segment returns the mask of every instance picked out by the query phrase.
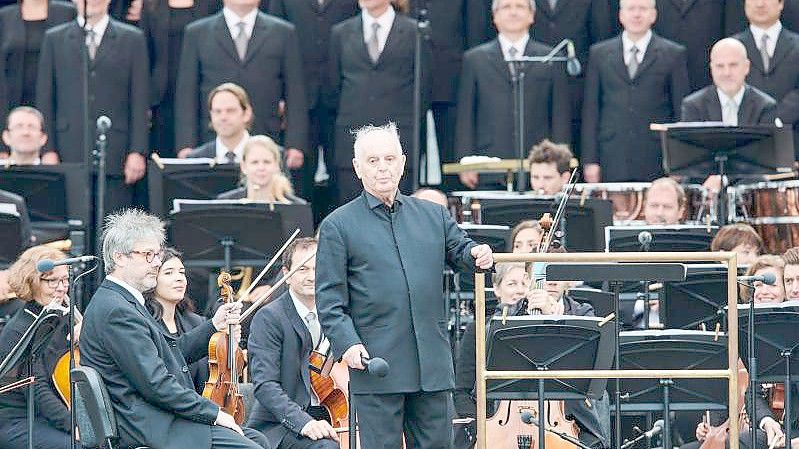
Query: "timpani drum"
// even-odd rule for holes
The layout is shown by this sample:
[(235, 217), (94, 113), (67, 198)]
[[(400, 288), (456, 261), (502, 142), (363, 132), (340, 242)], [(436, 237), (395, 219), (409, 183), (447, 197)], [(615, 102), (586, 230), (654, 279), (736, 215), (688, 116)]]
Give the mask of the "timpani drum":
[(799, 246), (799, 216), (786, 216), (782, 217), (764, 217), (750, 218), (747, 222), (754, 227), (754, 228), (763, 239), (766, 253), (771, 254), (782, 254), (787, 250), (795, 246)]
[(738, 185), (732, 188), (733, 194), (731, 198), (730, 210), (738, 210), (737, 219), (742, 220), (759, 217), (794, 217), (799, 216), (799, 180), (789, 180), (791, 181), (764, 182)]
[[(651, 184), (647, 182), (631, 182), (627, 183), (587, 183), (577, 184), (575, 188), (576, 195), (611, 200), (614, 208), (614, 225), (625, 225), (636, 224), (644, 220), (644, 207), (646, 192)], [(712, 206), (706, 188), (697, 184), (683, 185), (686, 193), (686, 210), (681, 220), (691, 222), (702, 222), (708, 215), (715, 220), (715, 210)]]

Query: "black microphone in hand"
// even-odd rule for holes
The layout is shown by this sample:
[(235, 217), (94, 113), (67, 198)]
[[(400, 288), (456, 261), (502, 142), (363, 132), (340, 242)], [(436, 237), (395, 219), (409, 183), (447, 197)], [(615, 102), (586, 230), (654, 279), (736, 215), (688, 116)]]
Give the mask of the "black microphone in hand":
[(361, 361), (365, 368), (365, 372), (371, 375), (374, 375), (378, 377), (384, 377), (388, 374), (389, 368), (389, 364), (383, 359), (379, 357), (373, 357), (369, 358), (361, 357)]

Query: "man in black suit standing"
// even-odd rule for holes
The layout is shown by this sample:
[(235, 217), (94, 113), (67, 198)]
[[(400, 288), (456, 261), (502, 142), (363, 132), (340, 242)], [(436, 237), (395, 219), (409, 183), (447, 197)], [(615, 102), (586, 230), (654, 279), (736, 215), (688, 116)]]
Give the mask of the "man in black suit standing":
[[(78, 13), (77, 20), (54, 27), (47, 32), (42, 45), (37, 80), (37, 107), (45, 117), (49, 138), (45, 153), (56, 152), (62, 162), (90, 163), (92, 158), (87, 149), (92, 146), (95, 133), (95, 122), (102, 114), (110, 118), (112, 126), (107, 133), (106, 166), (106, 212), (129, 205), (133, 202), (133, 185), (144, 177), (148, 152), (149, 75), (145, 37), (138, 29), (110, 18), (108, 11), (109, 0), (91, 0), (86, 2), (88, 23), (84, 24), (84, 0), (74, 0)], [(88, 76), (88, 93), (82, 89), (84, 76)], [(85, 142), (86, 127), (90, 130), (91, 142)], [(88, 74), (84, 58), (89, 58)]]
[(299, 187), (298, 196), (313, 199), (314, 178), (317, 167), (319, 147), (322, 146), (325, 155), (332, 155), (333, 131), (335, 112), (323, 99), (323, 87), (329, 60), (328, 56), (331, 30), (334, 25), (356, 15), (358, 11), (356, 0), (271, 0), (268, 4), (268, 13), (292, 23), (296, 28), (298, 35), (303, 37), (299, 40), (307, 98), (307, 105), (309, 113), (308, 146), (305, 152), (306, 157), (301, 172), (293, 171), (294, 185)]
[(583, 109), (582, 154), (585, 181), (590, 182), (651, 181), (663, 173), (660, 145), (656, 134), (648, 130), (651, 122), (673, 122), (678, 120), (682, 98), (690, 91), (686, 61), (686, 51), (684, 47), (661, 37), (650, 31), (657, 17), (654, 0), (621, 0), (619, 19), (625, 31), (619, 36), (591, 46), (587, 71), (586, 93)]
[(777, 116), (786, 124), (794, 124), (794, 139), (795, 151), (799, 155), (799, 95), (799, 35), (785, 28), (779, 20), (784, 6), (784, 0), (746, 0), (744, 6), (749, 25), (747, 29), (733, 36), (743, 42), (751, 61), (751, 67), (747, 80), (749, 84), (760, 89), (777, 100)]
[[(521, 56), (543, 56), (552, 49), (531, 39), (529, 33), (534, 20), (535, 8), (534, 0), (495, 0), (492, 5), (494, 22), (499, 32), (498, 38), (470, 50), (465, 53), (459, 93), (455, 157), (459, 159), (467, 155), (478, 154), (506, 158), (517, 158), (514, 132), (514, 108), (512, 77), (508, 61)], [(569, 143), (571, 134), (571, 115), (568, 83), (563, 65), (531, 63), (525, 71), (524, 99), (525, 111), (524, 147), (528, 148), (546, 138), (560, 142)], [(469, 188), (476, 188), (480, 179), (475, 171), (460, 174), (460, 181)]]
[[(744, 6), (744, 0), (726, 0), (725, 23), (726, 35), (731, 35), (743, 31), (748, 25), (747, 19)], [(781, 18), (782, 24), (790, 30), (799, 31), (799, 0), (784, 0), (784, 6)]]
[[(330, 105), (336, 110), (334, 156), (326, 160), (337, 205), (343, 204), (357, 196), (360, 186), (355, 176), (351, 162), (353, 141), (351, 130), (370, 124), (395, 121), (399, 127), (404, 148), (412, 149), (413, 129), (414, 36), (417, 22), (407, 17), (396, 13), (389, 0), (358, 0), (362, 10), (360, 15), (344, 21), (333, 27), (330, 38), (328, 100)], [(426, 110), (429, 95), (428, 70), (431, 56), (429, 45), (425, 45), (422, 54), (422, 110)], [(402, 183), (402, 190), (409, 191), (417, 174), (410, 169)]]
[(245, 90), (234, 83), (225, 83), (212, 90), (209, 94), (207, 105), (210, 117), (210, 124), (217, 137), (195, 148), (188, 148), (181, 150), (177, 157), (200, 158), (213, 158), (219, 163), (239, 163), (242, 158), (244, 146), (250, 136), (248, 131), (253, 121), (252, 105)]
[[(429, 201), (403, 195), (398, 189), (406, 161), (395, 126), (391, 123), (381, 127), (368, 126), (357, 131), (352, 162), (363, 186), (361, 195), (327, 216), (320, 226), (316, 279), (316, 300), (323, 331), (330, 341), (335, 359), (342, 358), (350, 368), (350, 388), (359, 423), (361, 449), (401, 448), (403, 432), (408, 447), (424, 449), (450, 448), (451, 425), (447, 406), (454, 380), (450, 345), (447, 334), (446, 303), (441, 293), (445, 263), (464, 271), (492, 267), (493, 257), (489, 245), (477, 245), (460, 230), (446, 209)], [(370, 354), (385, 359), (389, 366), (388, 376), (380, 378), (363, 371)]]
[[(288, 169), (299, 169), (303, 164), (308, 128), (308, 115), (298, 41), (293, 25), (258, 11), (259, 0), (223, 0), (224, 6), (221, 12), (189, 24), (185, 29), (178, 74), (175, 107), (177, 119), (175, 126), (177, 149), (191, 148), (214, 137), (207, 127), (210, 117), (204, 104), (211, 91), (222, 83), (231, 82), (238, 84), (250, 95), (253, 109), (252, 133), (266, 134), (285, 147), (285, 162)], [(280, 107), (281, 101), (285, 102), (285, 108)], [(281, 128), (285, 118), (285, 131)]]
[(712, 48), (710, 55), (710, 68), (713, 80), (713, 84), (691, 94), (683, 99), (682, 106), (681, 120), (687, 122), (711, 121), (720, 122), (733, 126), (743, 126), (761, 123), (773, 123), (776, 116), (777, 103), (773, 98), (756, 88), (745, 84), (745, 80), (750, 70), (750, 64), (744, 45), (738, 40), (731, 38), (725, 38), (716, 43)]
[[(338, 449), (337, 435), (332, 426), (321, 417), (325, 412), (311, 388), (308, 364), (310, 353), (324, 341), (315, 304), (315, 258), (306, 262), (286, 281), (289, 290), (256, 312), (251, 325), (248, 344), (250, 375), (255, 387), (256, 402), (247, 425), (264, 433), (274, 448), (281, 449)], [(317, 243), (316, 238), (300, 238), (291, 243), (283, 254), (283, 275), (316, 253)]]
[(136, 209), (129, 209), (108, 216), (103, 234), (103, 259), (106, 277), (93, 297), (84, 315), (80, 340), (81, 366), (95, 368), (105, 383), (115, 412), (121, 445), (181, 449), (254, 449), (270, 447), (263, 435), (256, 431), (239, 427), (232, 416), (195, 392), (190, 372), (176, 338), (156, 322), (145, 307), (142, 292), (155, 288), (158, 271), (162, 261), (165, 236), (164, 225), (158, 218)]

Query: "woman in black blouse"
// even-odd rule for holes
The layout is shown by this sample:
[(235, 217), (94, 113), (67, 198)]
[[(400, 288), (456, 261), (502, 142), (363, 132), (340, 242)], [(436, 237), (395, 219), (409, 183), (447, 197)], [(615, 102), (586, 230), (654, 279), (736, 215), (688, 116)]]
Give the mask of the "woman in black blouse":
[(241, 303), (222, 304), (217, 310), (212, 319), (206, 319), (195, 313), (193, 302), (186, 297), (187, 281), (185, 270), (180, 253), (169, 247), (165, 252), (157, 277), (157, 284), (154, 290), (144, 293), (145, 305), (169, 338), (176, 340), (188, 364), (196, 390), (201, 394), (205, 384), (209, 377), (208, 362), (208, 344), (211, 337), (217, 331), (226, 331), (229, 323), (237, 325), (240, 313)]
[(17, 106), (24, 105), (35, 106), (35, 90), (40, 48), (45, 32), (52, 27), (73, 20), (76, 15), (74, 6), (69, 2), (41, 0), (24, 0), (19, 3), (0, 8), (0, 44), (3, 72), (0, 76), (4, 82), (6, 101), (2, 106), (2, 120), (4, 121), (8, 111)]
[[(35, 267), (38, 262), (46, 259), (57, 260), (67, 257), (63, 252), (43, 246), (36, 246), (25, 251), (9, 270), (9, 281), (11, 288), (20, 300), (25, 301), (25, 306), (16, 313), (0, 333), (0, 359), (5, 358), (43, 309), (53, 302), (65, 307), (68, 300), (69, 275), (67, 266), (59, 266), (47, 273), (39, 273)], [(68, 321), (65, 316), (48, 343), (34, 360), (32, 374), (35, 378), (34, 389), (34, 404), (36, 412), (34, 424), (34, 447), (39, 448), (65, 449), (70, 446), (70, 413), (58, 395), (51, 381), (53, 370), (58, 359), (68, 351)], [(28, 442), (26, 389), (22, 388), (0, 395), (0, 447), (7, 449), (26, 449)], [(16, 380), (28, 377), (26, 363), (22, 363), (6, 377), (0, 380), (0, 384), (4, 385)], [(79, 326), (74, 333), (79, 335)]]

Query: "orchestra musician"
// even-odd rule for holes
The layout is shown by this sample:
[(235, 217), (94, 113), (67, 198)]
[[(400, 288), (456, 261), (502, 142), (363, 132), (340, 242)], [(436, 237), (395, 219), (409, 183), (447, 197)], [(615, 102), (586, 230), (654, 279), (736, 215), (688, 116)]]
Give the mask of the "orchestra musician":
[(783, 277), (784, 287), (786, 295), (786, 300), (799, 300), (799, 247), (794, 247), (787, 250), (782, 256), (784, 264)]
[(568, 183), (571, 175), (570, 166), (573, 155), (566, 144), (558, 144), (553, 142), (548, 139), (545, 139), (538, 144), (533, 146), (529, 154), (528, 160), (530, 171), (530, 180), (531, 190), (536, 193), (543, 195), (554, 195), (562, 190), (563, 186)]
[[(288, 291), (265, 306), (255, 314), (251, 325), (248, 345), (251, 379), (255, 386), (256, 401), (248, 425), (264, 433), (274, 447), (280, 449), (338, 449), (336, 433), (330, 423), (322, 418), (325, 413), (321, 408), (317, 397), (311, 387), (308, 362), (311, 351), (317, 347), (322, 338), (315, 302), (315, 273), (316, 261), (312, 258), (287, 280)], [(299, 238), (289, 245), (283, 255), (283, 274), (316, 252), (317, 242), (315, 238)]]
[(186, 361), (176, 340), (155, 321), (145, 307), (142, 292), (156, 287), (158, 271), (163, 262), (164, 224), (158, 218), (136, 209), (127, 209), (107, 216), (102, 238), (103, 258), (106, 276), (92, 298), (84, 315), (82, 337), (79, 342), (82, 366), (94, 368), (105, 382), (115, 413), (121, 446), (146, 446), (172, 449), (271, 448), (264, 436), (257, 431), (240, 428), (231, 416), (214, 403), (196, 393)]
[[(397, 191), (406, 161), (395, 124), (391, 123), (379, 127), (367, 126), (356, 131), (353, 166), (365, 189), (358, 197), (331, 213), (321, 224), (317, 257), (316, 300), (322, 327), (332, 346), (334, 358), (342, 358), (350, 368), (350, 389), (358, 418), (361, 449), (396, 449), (402, 446), (403, 430), (408, 447), (427, 449), (449, 447), (451, 431), (447, 406), (454, 383), (453, 368), (442, 289), (445, 263), (464, 271), (492, 267), (493, 256), (489, 245), (477, 245), (459, 228), (446, 209), (430, 202), (409, 197)], [(373, 355), (385, 359), (389, 367), (387, 377), (371, 376), (363, 363)]]
[(543, 235), (543, 230), (540, 224), (535, 220), (524, 220), (516, 225), (512, 230), (511, 235), (511, 252), (516, 253), (530, 253), (537, 252)]
[(209, 341), (215, 332), (227, 330), (229, 325), (239, 326), (238, 323), (242, 302), (223, 303), (217, 309), (212, 319), (207, 319), (195, 313), (194, 302), (186, 296), (187, 286), (186, 270), (181, 259), (181, 254), (173, 248), (165, 248), (163, 260), (158, 272), (155, 288), (144, 292), (145, 306), (162, 328), (177, 340), (182, 353), (188, 363), (195, 390), (201, 394), (209, 377), (208, 354)]
[[(753, 289), (742, 289), (742, 295), (739, 302), (747, 303), (751, 296), (756, 304), (771, 303), (779, 303), (785, 301), (785, 293), (782, 280), (784, 263), (779, 256), (765, 255), (757, 258), (747, 271), (745, 275), (761, 275), (767, 273), (775, 274), (777, 280), (774, 285), (768, 285), (759, 281), (753, 282)], [(784, 434), (780, 425), (771, 415), (772, 413), (761, 392), (757, 391), (755, 395), (757, 417), (753, 420), (749, 419), (750, 427), (754, 422), (757, 426), (756, 435), (758, 448), (780, 448), (785, 446)], [(710, 412), (710, 422), (702, 421), (697, 425), (695, 435), (698, 440), (681, 446), (681, 449), (698, 449), (708, 436), (712, 429), (727, 419), (725, 414)], [(740, 447), (749, 449), (751, 445), (751, 437), (748, 430), (740, 433)], [(746, 394), (746, 411), (749, 411), (750, 395)]]
[[(23, 308), (17, 311), (0, 333), (0, 360), (4, 359), (44, 308), (54, 302), (62, 307), (68, 302), (69, 274), (67, 266), (56, 266), (50, 272), (40, 273), (36, 268), (37, 263), (45, 259), (58, 260), (68, 257), (62, 252), (45, 246), (35, 246), (25, 251), (9, 269), (9, 281), (11, 289), (24, 304)], [(59, 397), (51, 379), (57, 360), (68, 351), (68, 319), (64, 317), (49, 341), (34, 360), (32, 373), (27, 373), (24, 362), (4, 378), (0, 379), (0, 386), (30, 376), (35, 376), (34, 391), (34, 405), (36, 412), (34, 423), (34, 447), (44, 449), (62, 449), (70, 446), (70, 413), (65, 404)], [(26, 387), (0, 394), (0, 447), (7, 449), (23, 449), (28, 448)], [(76, 339), (80, 334), (80, 324), (75, 329)]]
[(257, 135), (248, 138), (243, 144), (240, 165), (241, 175), (243, 186), (236, 189), (219, 194), (217, 199), (245, 199), (272, 203), (295, 204), (306, 204), (305, 200), (294, 195), (294, 191), (290, 180), (281, 170), (281, 160), (280, 147), (270, 137), (263, 135)]
[(5, 159), (16, 165), (58, 164), (56, 153), (50, 152), (44, 157), (41, 152), (46, 143), (48, 138), (44, 128), (45, 120), (43, 114), (35, 108), (28, 106), (18, 106), (10, 111), (6, 120), (6, 126), (2, 134), (2, 140), (8, 149), (8, 153), (0, 150), (0, 159)]
[(684, 188), (676, 181), (672, 178), (668, 177), (662, 177), (652, 182), (646, 193), (646, 197), (644, 207), (644, 217), (647, 225), (671, 225), (678, 224), (685, 211), (687, 199)]
[(764, 245), (762, 238), (750, 225), (742, 223), (733, 223), (720, 228), (711, 243), (711, 251), (729, 251), (737, 253), (737, 263), (739, 266), (744, 265), (751, 265), (763, 251)]
[(437, 189), (426, 187), (418, 189), (410, 196), (432, 202), (448, 209), (448, 200), (446, 195), (441, 191)]
[[(492, 276), (494, 292), (500, 304), (516, 304), (525, 297), (528, 301), (527, 310), (519, 311), (521, 315), (529, 314), (532, 309), (538, 309), (545, 315), (595, 316), (591, 304), (577, 302), (568, 296), (567, 291), (571, 286), (571, 282), (555, 281), (545, 282), (543, 289), (529, 289), (530, 280), (523, 263), (498, 263)], [(464, 333), (456, 369), (456, 386), (454, 394), (456, 413), (461, 418), (476, 417), (475, 378), (476, 380), (475, 364), (476, 324), (472, 322), (467, 325)], [(583, 399), (566, 401), (566, 415), (573, 415), (580, 429), (579, 437), (581, 441), (591, 447), (610, 447), (610, 418), (606, 398), (598, 402), (592, 400), (590, 407)], [(502, 309), (498, 306), (497, 313)]]

